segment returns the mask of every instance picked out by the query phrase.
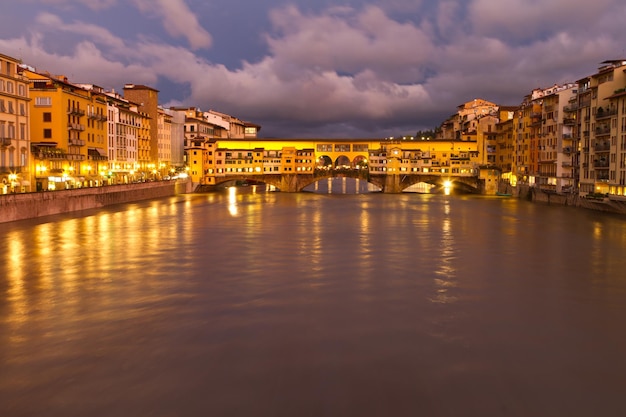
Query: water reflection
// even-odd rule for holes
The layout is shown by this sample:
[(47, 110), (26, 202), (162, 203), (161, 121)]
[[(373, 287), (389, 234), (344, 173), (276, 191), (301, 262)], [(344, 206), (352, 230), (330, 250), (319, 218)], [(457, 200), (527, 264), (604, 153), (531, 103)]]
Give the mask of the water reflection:
[(512, 200), (449, 197), (444, 195), (388, 194), (343, 195), (267, 193), (247, 187), (221, 193), (190, 195), (45, 220), (0, 225), (0, 415), (92, 416), (125, 415), (265, 415), (288, 416), (302, 414), (333, 416), (416, 415), (503, 415), (571, 415), (619, 414), (624, 405), (621, 392), (626, 338), (620, 326), (626, 319), (626, 257), (622, 256), (626, 233), (625, 219)]
[(319, 193), (324, 194), (363, 194), (376, 192), (380, 192), (382, 190), (373, 184), (358, 178), (342, 177), (327, 177), (329, 178), (319, 180), (304, 188), (305, 192)]
[(452, 228), (452, 223), (450, 219), (451, 213), (451, 206), (449, 200), (446, 198), (443, 208), (443, 217), (441, 223), (440, 252), (438, 257), (439, 263), (437, 270), (435, 272), (436, 276), (434, 280), (435, 281), (436, 295), (432, 301), (439, 303), (451, 303), (457, 301), (456, 297), (450, 294), (450, 289), (456, 287), (456, 258), (455, 237)]

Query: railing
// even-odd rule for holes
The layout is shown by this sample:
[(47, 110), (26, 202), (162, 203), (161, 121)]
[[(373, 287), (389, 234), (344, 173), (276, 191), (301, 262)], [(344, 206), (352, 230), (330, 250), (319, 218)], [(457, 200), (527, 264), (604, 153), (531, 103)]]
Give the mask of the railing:
[(595, 129), (595, 132), (596, 136), (603, 136), (608, 135), (612, 132), (611, 131), (610, 127), (599, 127)]
[(7, 174), (13, 173), (14, 174), (18, 174), (22, 173), (23, 169), (26, 173), (25, 166), (24, 168), (20, 166), (0, 166), (0, 173)]
[(85, 111), (78, 108), (73, 107), (67, 109), (67, 113), (79, 116), (83, 116), (85, 115)]
[(38, 159), (42, 160), (46, 159), (51, 160), (62, 160), (66, 159), (66, 154), (62, 152), (52, 152), (38, 151), (40, 152), (35, 152), (34, 154)]
[(601, 152), (610, 151), (611, 146), (610, 143), (596, 143), (594, 146), (594, 150), (597, 152)]
[(77, 154), (67, 154), (67, 158), (68, 160), (79, 161), (83, 161), (87, 158), (86, 157), (85, 155)]
[(68, 140), (70, 145), (79, 146), (85, 146), (85, 141), (80, 139), (71, 138)]
[(617, 109), (613, 108), (614, 109), (604, 110), (602, 108), (598, 108), (595, 115), (596, 119), (597, 120), (598, 120), (611, 117), (617, 114)]
[(609, 161), (605, 160), (594, 160), (594, 164), (593, 162), (594, 168), (608, 168), (609, 166)]
[(84, 131), (85, 130), (85, 126), (83, 124), (73, 123), (69, 123), (68, 126), (68, 130)]
[(8, 138), (0, 138), (0, 146), (10, 146), (12, 142), (12, 139), (7, 137)]
[(573, 112), (577, 110), (578, 109), (578, 105), (576, 104), (571, 104), (563, 107), (563, 111), (566, 112)]

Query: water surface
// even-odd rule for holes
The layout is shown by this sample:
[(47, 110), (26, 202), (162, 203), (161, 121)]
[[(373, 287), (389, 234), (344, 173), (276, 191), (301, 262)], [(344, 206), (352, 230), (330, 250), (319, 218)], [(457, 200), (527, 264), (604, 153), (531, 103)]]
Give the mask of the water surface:
[(343, 195), (266, 193), (240, 189), (236, 192), (188, 195), (112, 208), (0, 225), (0, 416), (609, 416), (626, 415), (623, 393), (626, 382), (626, 218), (576, 209), (535, 204), (513, 199), (406, 194), (396, 195), (374, 194)]

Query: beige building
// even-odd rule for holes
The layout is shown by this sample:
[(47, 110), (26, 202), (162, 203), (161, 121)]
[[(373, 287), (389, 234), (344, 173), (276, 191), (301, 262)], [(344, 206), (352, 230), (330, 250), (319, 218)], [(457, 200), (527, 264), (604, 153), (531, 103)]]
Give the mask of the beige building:
[(584, 195), (596, 193), (622, 200), (626, 194), (626, 111), (624, 107), (626, 103), (624, 92), (626, 88), (626, 60), (616, 60), (603, 62), (597, 73), (578, 81), (578, 95), (577, 110), (579, 130), (577, 138), (580, 142), (580, 194)]
[(541, 106), (541, 129), (537, 136), (537, 165), (538, 169), (535, 176), (536, 185), (544, 191), (560, 193), (570, 193), (574, 191), (574, 182), (572, 166), (572, 160), (571, 125), (565, 123), (565, 109), (577, 92), (575, 83), (554, 86), (544, 90), (540, 100)]
[(19, 192), (31, 191), (32, 177), (30, 150), (30, 120), (28, 79), (24, 75), (20, 66), (21, 62), (14, 58), (0, 54), (0, 193)]
[(174, 173), (172, 166), (172, 127), (173, 119), (172, 115), (167, 112), (163, 109), (159, 107), (157, 115), (158, 137), (157, 143), (158, 151), (158, 157), (156, 163), (157, 164), (160, 178), (164, 178)]

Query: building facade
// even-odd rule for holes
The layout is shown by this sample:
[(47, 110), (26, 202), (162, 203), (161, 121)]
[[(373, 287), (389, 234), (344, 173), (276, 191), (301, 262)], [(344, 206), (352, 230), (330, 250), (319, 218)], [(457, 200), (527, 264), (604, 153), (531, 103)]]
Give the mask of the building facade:
[(105, 96), (101, 92), (87, 89), (71, 83), (63, 76), (56, 76), (25, 70), (24, 73), (30, 81), (30, 95), (31, 149), (34, 167), (34, 179), (37, 191), (76, 188), (85, 186), (102, 185), (103, 178), (90, 157), (89, 150), (103, 149), (106, 156), (107, 136), (107, 110)]
[(24, 192), (31, 191), (32, 173), (30, 147), (30, 102), (28, 84), (28, 80), (24, 75), (20, 66), (21, 62), (14, 58), (0, 54), (0, 193), (4, 194), (12, 192)]

